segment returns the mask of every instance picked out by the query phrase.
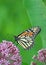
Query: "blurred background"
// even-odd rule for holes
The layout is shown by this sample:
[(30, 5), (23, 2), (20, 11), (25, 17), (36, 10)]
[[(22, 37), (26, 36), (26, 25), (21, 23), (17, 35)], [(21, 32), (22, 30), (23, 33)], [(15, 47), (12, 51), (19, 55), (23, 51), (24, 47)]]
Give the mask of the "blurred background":
[[(27, 29), (32, 27), (35, 26), (40, 26), (41, 30), (40, 34), (37, 36), (34, 43), (35, 43), (33, 48), (29, 50), (27, 50), (25, 51), (20, 45), (16, 46), (19, 48), (21, 56), (22, 56), (22, 65), (30, 65), (30, 64), (32, 60), (32, 56), (35, 54), (37, 54), (37, 51), (42, 48), (46, 48), (46, 0), (0, 0), (0, 43), (2, 40), (6, 40), (14, 42), (15, 46), (17, 43), (16, 41), (15, 43), (14, 35), (16, 35), (16, 36)], [(39, 64), (38, 62), (38, 65), (43, 65), (41, 63)]]

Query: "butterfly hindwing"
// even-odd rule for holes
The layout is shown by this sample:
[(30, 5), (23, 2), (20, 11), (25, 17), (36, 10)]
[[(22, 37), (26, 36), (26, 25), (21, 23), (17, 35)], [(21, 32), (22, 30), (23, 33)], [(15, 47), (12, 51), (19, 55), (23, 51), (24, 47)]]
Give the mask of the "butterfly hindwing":
[(29, 37), (25, 37), (21, 38), (19, 41), (18, 39), (18, 43), (26, 49), (30, 48), (34, 43), (33, 39)]
[(41, 30), (38, 26), (36, 27), (34, 27), (23, 32), (16, 37), (15, 36), (15, 40), (25, 49), (28, 49), (32, 47), (34, 43), (34, 39)]

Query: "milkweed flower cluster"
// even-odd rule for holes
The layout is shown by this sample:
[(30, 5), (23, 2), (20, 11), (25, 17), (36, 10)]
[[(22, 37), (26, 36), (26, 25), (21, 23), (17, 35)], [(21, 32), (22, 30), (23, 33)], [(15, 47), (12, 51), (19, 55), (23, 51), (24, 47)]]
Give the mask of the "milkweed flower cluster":
[(4, 39), (4, 42), (3, 40), (1, 44), (0, 42), (0, 65), (21, 65), (21, 56), (20, 56), (18, 48), (15, 46), (14, 45), (12, 42), (6, 41)]
[(38, 55), (36, 57), (34, 54), (33, 58), (40, 61), (41, 62), (46, 62), (46, 49), (42, 49), (38, 51)]
[[(38, 51), (38, 55), (37, 56), (35, 55), (32, 57), (33, 59), (43, 63), (46, 65), (46, 49), (42, 49)], [(37, 65), (34, 61), (31, 65)]]

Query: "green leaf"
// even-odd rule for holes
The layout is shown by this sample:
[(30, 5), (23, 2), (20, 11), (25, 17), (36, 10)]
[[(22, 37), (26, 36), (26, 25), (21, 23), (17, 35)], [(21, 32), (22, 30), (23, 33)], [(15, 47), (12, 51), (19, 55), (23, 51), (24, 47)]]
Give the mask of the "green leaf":
[(43, 2), (45, 5), (46, 7), (46, 0), (43, 0)]
[(32, 60), (32, 56), (35, 54), (37, 54), (37, 51), (42, 48), (46, 48), (46, 7), (45, 3), (46, 1), (44, 0), (3, 0), (5, 1), (1, 0), (0, 3), (0, 41), (5, 40), (7, 40), (15, 42), (15, 46), (16, 44), (16, 43), (14, 39), (14, 35), (16, 35), (16, 36), (27, 29), (32, 27), (35, 26), (40, 26), (41, 28), (41, 32), (40, 33), (36, 38), (34, 42), (35, 43), (33, 48), (32, 46), (32, 49), (28, 50), (24, 50), (20, 45), (16, 46), (20, 49), (20, 53), (22, 57), (22, 63), (23, 61), (22, 65), (30, 65), (30, 64)]

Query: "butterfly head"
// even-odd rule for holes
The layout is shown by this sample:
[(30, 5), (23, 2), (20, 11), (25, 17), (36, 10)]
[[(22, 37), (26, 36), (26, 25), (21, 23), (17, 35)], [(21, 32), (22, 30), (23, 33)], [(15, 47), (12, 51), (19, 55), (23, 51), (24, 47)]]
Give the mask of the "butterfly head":
[(18, 36), (14, 36), (16, 42), (17, 41), (19, 40)]

